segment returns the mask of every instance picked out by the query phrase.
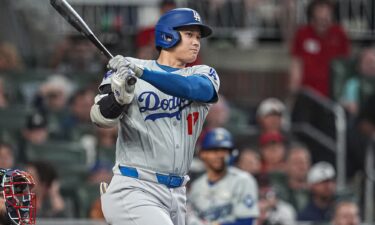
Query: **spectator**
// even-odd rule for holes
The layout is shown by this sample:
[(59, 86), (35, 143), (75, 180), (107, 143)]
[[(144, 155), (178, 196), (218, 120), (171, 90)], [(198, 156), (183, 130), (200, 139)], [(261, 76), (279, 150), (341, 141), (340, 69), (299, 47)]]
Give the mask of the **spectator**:
[(259, 141), (261, 158), (262, 160), (262, 173), (281, 173), (285, 172), (285, 165), (286, 149), (285, 140), (281, 133), (275, 132), (269, 132), (261, 135)]
[(14, 168), (15, 164), (14, 155), (14, 151), (11, 145), (10, 145), (6, 143), (0, 143), (0, 168), (9, 169)]
[(95, 94), (92, 89), (86, 88), (82, 88), (75, 93), (71, 99), (69, 105), (69, 111), (65, 117), (62, 121), (62, 129), (65, 133), (64, 137), (68, 139), (79, 140), (82, 134), (80, 129), (76, 129), (82, 126), (88, 126), (91, 128), (87, 130), (92, 130), (93, 128), (91, 121), (90, 114), (91, 105), (92, 105), (94, 101)]
[(40, 161), (35, 162), (29, 162), (26, 166), (26, 170), (34, 177), (35, 183), (34, 191), (35, 191), (37, 198), (37, 217), (47, 218), (50, 217), (65, 217), (66, 211), (65, 207), (65, 203), (60, 193), (60, 185), (59, 181), (55, 167), (50, 164), (46, 162)]
[(332, 221), (332, 225), (360, 225), (360, 221), (359, 210), (358, 206), (354, 203), (352, 202), (347, 202), (343, 201), (343, 202), (338, 203), (335, 209), (335, 213)]
[(340, 101), (347, 110), (353, 115), (357, 115), (361, 102), (365, 102), (363, 98), (365, 98), (372, 94), (375, 94), (375, 87), (371, 81), (375, 76), (375, 47), (369, 47), (362, 50), (359, 57), (356, 70), (356, 74), (348, 80), (346, 81), (342, 95)]
[(101, 202), (100, 198), (99, 198), (95, 200), (91, 206), (89, 213), (89, 217), (90, 219), (99, 220), (104, 220), (104, 215), (101, 208)]
[(310, 186), (311, 193), (311, 197), (305, 208), (298, 214), (298, 220), (303, 221), (324, 222), (328, 222), (332, 217), (333, 209), (335, 204), (336, 186), (335, 178), (336, 174), (334, 169), (332, 165), (326, 162), (322, 161), (317, 163), (313, 165), (308, 174), (308, 182)]
[(5, 88), (6, 88), (5, 85), (5, 81), (3, 77), (0, 77), (0, 109), (2, 108), (6, 108), (8, 105), (8, 98)]
[(23, 128), (21, 132), (21, 136), (19, 142), (19, 151), (18, 158), (20, 162), (26, 162), (27, 160), (27, 149), (29, 145), (39, 145), (44, 143), (48, 140), (49, 136), (48, 130), (47, 125), (48, 127), (48, 122), (44, 115), (38, 112), (34, 112), (34, 113), (29, 114), (26, 119), (26, 124), (24, 128)]
[(67, 78), (61, 75), (53, 75), (48, 77), (46, 81), (41, 85), (39, 91), (35, 97), (34, 102), (34, 106), (44, 115), (45, 115), (49, 122), (48, 124), (48, 128), (51, 138), (62, 138), (63, 132), (60, 124), (66, 114), (67, 110), (68, 100), (72, 94), (74, 89), (74, 86), (71, 81)]
[(255, 224), (255, 220), (258, 216), (258, 211), (257, 198), (258, 192), (255, 180), (251, 175), (242, 171), (228, 166), (226, 161), (234, 147), (233, 141), (230, 133), (225, 128), (214, 128), (206, 133), (204, 137), (199, 155), (206, 167), (206, 173), (192, 183), (189, 198), (192, 210), (188, 217), (189, 221), (188, 224), (195, 224), (197, 219), (200, 223), (221, 224), (231, 225), (240, 224)]
[(300, 27), (295, 34), (291, 49), (292, 60), (290, 70), (290, 90), (294, 93), (298, 91), (301, 86), (311, 88), (317, 92), (324, 96), (329, 96), (330, 91), (329, 88), (329, 70), (331, 61), (335, 58), (340, 57), (346, 57), (349, 55), (350, 43), (342, 27), (340, 25), (333, 23), (334, 15), (334, 5), (328, 0), (312, 0), (308, 7), (307, 12), (309, 24)]
[(27, 117), (26, 127), (22, 130), (22, 134), (25, 140), (30, 143), (33, 144), (41, 144), (45, 142), (48, 138), (48, 130), (47, 128), (48, 122), (44, 115), (41, 114), (37, 112), (29, 115)]
[(279, 100), (275, 98), (267, 98), (261, 102), (257, 110), (256, 115), (260, 130), (260, 133), (277, 132), (285, 132), (286, 128), (284, 127), (288, 124), (286, 124), (286, 108), (284, 104)]
[[(88, 182), (91, 184), (99, 184), (103, 182), (109, 183), (110, 182), (113, 175), (112, 170), (113, 165), (112, 164), (105, 161), (101, 161), (99, 159), (91, 170), (88, 178)], [(92, 219), (100, 220), (104, 220), (104, 217), (103, 212), (101, 206), (101, 201), (100, 197), (96, 199), (92, 202), (92, 203), (89, 210), (89, 218)]]
[(62, 75), (56, 75), (52, 75), (48, 77), (46, 81), (40, 86), (39, 92), (37, 96), (35, 101), (36, 107), (46, 114), (51, 113), (58, 113), (66, 110), (66, 105), (69, 98), (73, 94), (74, 87), (71, 81)]
[(269, 180), (267, 176), (262, 176), (258, 178), (260, 197), (259, 199), (260, 215), (257, 222), (257, 225), (291, 225), (296, 224), (296, 213), (293, 207), (288, 203), (280, 199), (279, 199), (278, 195), (275, 190), (271, 185)]
[(15, 46), (9, 43), (0, 43), (0, 71), (17, 71), (22, 69), (23, 68), (23, 64), (21, 59)]
[(288, 154), (286, 160), (286, 175), (283, 180), (277, 180), (277, 183), (273, 183), (279, 194), (280, 198), (288, 202), (294, 207), (297, 212), (301, 211), (306, 205), (309, 200), (309, 192), (307, 180), (307, 175), (310, 169), (311, 163), (311, 158), (309, 150), (304, 146), (300, 144), (293, 144), (289, 149)]
[(261, 168), (261, 160), (259, 154), (254, 150), (250, 148), (245, 148), (240, 151), (236, 164), (236, 165), (238, 168), (243, 170), (256, 177), (260, 174)]

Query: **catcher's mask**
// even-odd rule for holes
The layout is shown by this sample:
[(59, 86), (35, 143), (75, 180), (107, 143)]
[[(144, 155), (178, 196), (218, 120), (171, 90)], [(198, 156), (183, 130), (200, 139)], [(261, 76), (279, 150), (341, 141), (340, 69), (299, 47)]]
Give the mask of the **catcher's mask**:
[(36, 208), (36, 200), (35, 193), (32, 192), (32, 188), (34, 187), (34, 181), (31, 175), (27, 172), (16, 169), (14, 170), (6, 170), (0, 171), (0, 178), (2, 177), (0, 185), (0, 190), (1, 194), (4, 198), (7, 211), (7, 214), (12, 222), (17, 225), (28, 225), (35, 224)]

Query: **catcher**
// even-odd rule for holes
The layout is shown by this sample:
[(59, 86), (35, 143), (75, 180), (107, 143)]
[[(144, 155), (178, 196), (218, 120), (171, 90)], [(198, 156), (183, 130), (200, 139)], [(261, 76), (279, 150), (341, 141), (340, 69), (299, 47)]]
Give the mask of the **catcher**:
[(31, 175), (27, 172), (16, 169), (0, 169), (0, 225), (26, 225), (35, 224), (36, 207), (35, 203), (36, 201), (35, 194), (31, 191), (34, 185), (34, 181)]

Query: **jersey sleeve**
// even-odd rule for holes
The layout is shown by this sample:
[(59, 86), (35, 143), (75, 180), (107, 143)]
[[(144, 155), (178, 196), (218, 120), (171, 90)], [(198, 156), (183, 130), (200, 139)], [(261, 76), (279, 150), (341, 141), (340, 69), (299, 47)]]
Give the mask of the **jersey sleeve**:
[(218, 100), (218, 95), (220, 84), (220, 80), (218, 75), (215, 69), (211, 67), (204, 65), (197, 65), (199, 66), (194, 66), (194, 72), (192, 72), (196, 75), (200, 75), (205, 77), (209, 79), (211, 82), (215, 90), (216, 96), (212, 102), (217, 102)]
[(249, 176), (245, 176), (240, 180), (237, 182), (242, 182), (237, 185), (238, 189), (237, 190), (237, 194), (234, 199), (234, 207), (233, 212), (235, 215), (236, 219), (247, 218), (251, 217), (252, 218), (257, 218), (259, 214), (258, 201), (258, 188), (256, 182), (254, 178), (248, 175)]

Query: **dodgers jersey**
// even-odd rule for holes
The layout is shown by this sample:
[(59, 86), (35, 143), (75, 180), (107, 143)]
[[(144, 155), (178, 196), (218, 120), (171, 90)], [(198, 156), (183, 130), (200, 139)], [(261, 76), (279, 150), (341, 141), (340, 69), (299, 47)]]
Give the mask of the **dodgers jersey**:
[(225, 176), (217, 182), (210, 184), (206, 173), (193, 182), (191, 188), (190, 193), (188, 198), (191, 206), (197, 216), (202, 220), (211, 222), (226, 223), (233, 222), (237, 219), (251, 218), (255, 218), (259, 216), (258, 201), (258, 190), (256, 182), (252, 175), (233, 167), (229, 167)]
[[(183, 176), (188, 173), (193, 158), (196, 142), (201, 132), (203, 124), (211, 104), (193, 101), (169, 95), (164, 93), (149, 83), (139, 78), (135, 85), (134, 98), (129, 107), (120, 117), (118, 136), (116, 146), (116, 164), (114, 167), (114, 174), (120, 174), (118, 165), (123, 165), (150, 170), (161, 173)], [(217, 96), (220, 84), (219, 77), (214, 69), (205, 65), (199, 65), (180, 69), (171, 72), (182, 76), (197, 75), (206, 76), (212, 82)], [(153, 71), (164, 71), (155, 60), (144, 60), (126, 57), (127, 59), (136, 64)], [(110, 84), (110, 78), (112, 74), (106, 74), (100, 86)]]

